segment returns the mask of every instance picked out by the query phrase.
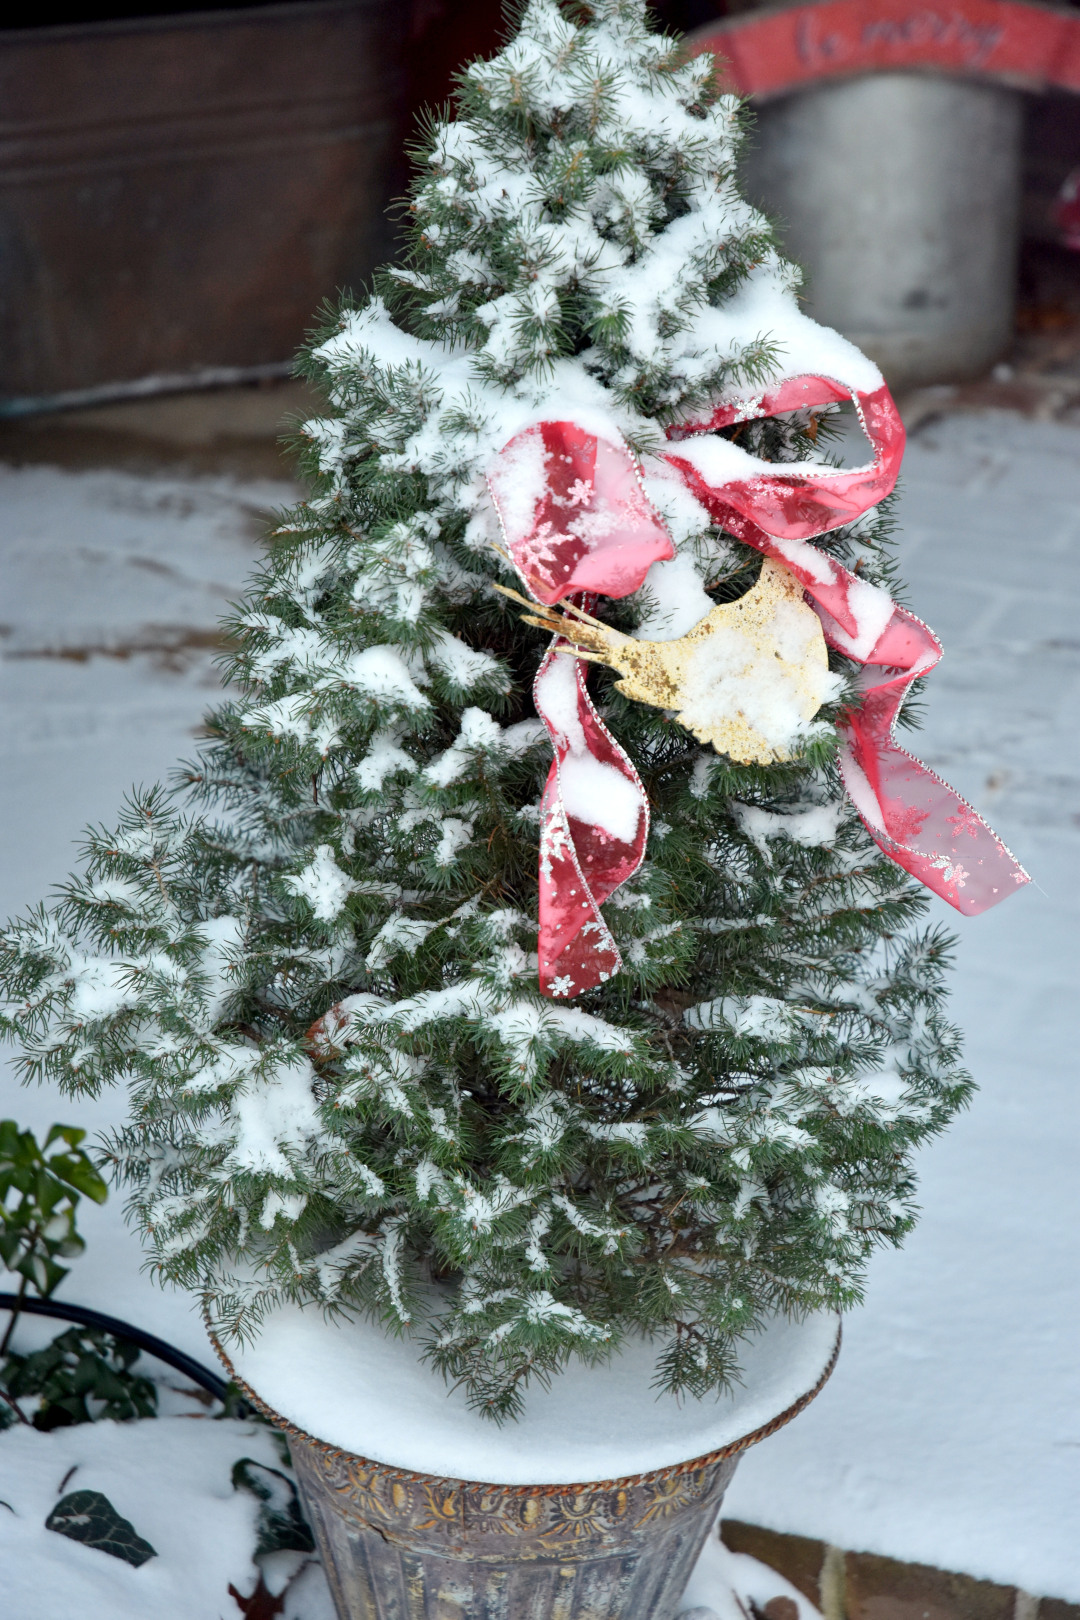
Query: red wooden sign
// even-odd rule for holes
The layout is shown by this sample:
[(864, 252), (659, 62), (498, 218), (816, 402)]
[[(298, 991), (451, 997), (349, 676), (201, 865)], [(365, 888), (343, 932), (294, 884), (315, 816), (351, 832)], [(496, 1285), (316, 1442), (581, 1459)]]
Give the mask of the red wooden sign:
[(698, 28), (688, 39), (693, 52), (712, 51), (720, 58), (724, 80), (733, 90), (760, 98), (773, 97), (823, 79), (879, 71), (919, 69), (993, 79), (1026, 89), (1062, 88), (1080, 92), (1080, 14), (1014, 0), (947, 0), (924, 5), (915, 0), (819, 0), (740, 15)]

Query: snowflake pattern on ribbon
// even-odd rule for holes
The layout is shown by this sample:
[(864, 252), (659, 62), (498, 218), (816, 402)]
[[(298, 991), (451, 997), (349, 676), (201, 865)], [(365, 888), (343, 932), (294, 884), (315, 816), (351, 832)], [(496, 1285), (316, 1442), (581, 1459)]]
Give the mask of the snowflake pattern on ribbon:
[(546, 606), (578, 591), (598, 591), (610, 596), (624, 596), (638, 589), (651, 563), (673, 558), (676, 550), (662, 521), (646, 497), (637, 464), (616, 431), (608, 438), (589, 432), (574, 422), (546, 421), (528, 427), (511, 439), (488, 474), (488, 482), (511, 557), (530, 593)]

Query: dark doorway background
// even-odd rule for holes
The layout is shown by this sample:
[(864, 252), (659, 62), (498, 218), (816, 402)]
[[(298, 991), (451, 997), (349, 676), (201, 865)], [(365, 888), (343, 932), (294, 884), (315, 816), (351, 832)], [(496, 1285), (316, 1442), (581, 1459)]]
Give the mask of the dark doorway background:
[[(508, 30), (504, 0), (403, 0), (409, 14), (410, 59), (408, 65), (410, 110), (442, 103), (450, 93), (454, 73), (464, 62), (496, 49)], [(229, 6), (209, 4), (147, 4), (145, 0), (109, 0), (96, 4), (80, 4), (67, 0), (53, 0), (8, 23), (8, 27), (23, 30), (174, 15), (262, 9), (276, 0), (236, 0)], [(651, 11), (664, 26), (686, 32), (719, 16), (745, 9), (756, 0), (655, 0)], [(399, 16), (404, 6), (387, 0), (387, 12)]]
[[(321, 303), (343, 289), (357, 290), (394, 247), (387, 207), (406, 185), (405, 145), (423, 108), (446, 106), (460, 66), (497, 48), (509, 30), (503, 0), (241, 0), (230, 6), (149, 4), (146, 0), (45, 0), (0, 31), (0, 102), (5, 108), (0, 146), (0, 413), (68, 392), (126, 384), (151, 375), (284, 369)], [(1056, 243), (1051, 206), (1065, 173), (1080, 166), (1080, 97), (1029, 97), (1021, 298), (1041, 304), (1065, 295), (1042, 289), (1047, 271), (1068, 290), (1079, 281), (1080, 259)], [(759, 0), (653, 0), (659, 23), (683, 32)]]
[[(459, 67), (496, 49), (509, 30), (501, 0), (244, 0), (230, 6), (150, 4), (146, 0), (45, 0), (0, 32), (0, 103), (5, 107), (0, 152), (0, 411), (19, 412), (60, 396), (129, 386), (140, 379), (285, 370), (318, 306), (344, 289), (356, 291), (393, 248), (394, 226), (387, 209), (408, 183), (404, 150), (422, 108), (446, 106)], [(726, 0), (663, 0), (656, 14), (682, 30), (717, 15)]]

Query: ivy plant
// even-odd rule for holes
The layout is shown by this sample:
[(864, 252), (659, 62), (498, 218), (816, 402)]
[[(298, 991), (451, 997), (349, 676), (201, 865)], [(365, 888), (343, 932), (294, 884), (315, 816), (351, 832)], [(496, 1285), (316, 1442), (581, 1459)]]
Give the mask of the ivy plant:
[[(106, 1182), (80, 1145), (87, 1133), (78, 1127), (54, 1124), (41, 1146), (30, 1130), (20, 1130), (14, 1120), (0, 1120), (0, 1258), (7, 1269), (21, 1276), (18, 1294), (21, 1302), (30, 1286), (42, 1297), (50, 1295), (69, 1270), (58, 1262), (79, 1255), (86, 1245), (76, 1230), (75, 1211), (82, 1195), (102, 1204), (107, 1196)], [(0, 1356), (6, 1352), (18, 1313), (15, 1309), (0, 1345)]]
[(9, 1351), (1, 1373), (8, 1397), (13, 1400), (36, 1396), (39, 1403), (32, 1424), (43, 1431), (101, 1419), (124, 1420), (157, 1416), (157, 1389), (152, 1380), (132, 1370), (141, 1352), (136, 1344), (117, 1335), (85, 1327), (71, 1327), (42, 1349), (23, 1356)]
[[(105, 1181), (81, 1145), (87, 1133), (78, 1127), (54, 1123), (41, 1145), (31, 1130), (21, 1130), (15, 1120), (0, 1120), (0, 1263), (21, 1279), (0, 1345), (0, 1388), (11, 1414), (26, 1421), (14, 1398), (9, 1372), (18, 1379), (23, 1363), (36, 1362), (53, 1350), (31, 1358), (13, 1357), (8, 1351), (24, 1298), (32, 1288), (41, 1298), (50, 1295), (69, 1271), (60, 1261), (78, 1256), (86, 1246), (76, 1227), (76, 1209), (83, 1195), (103, 1204), (108, 1193)], [(32, 1383), (46, 1377), (52, 1385), (71, 1360), (70, 1347), (58, 1352), (47, 1376), (44, 1366), (29, 1375)], [(101, 1383), (99, 1368), (86, 1364), (75, 1381), (84, 1391)], [(75, 1384), (63, 1392), (68, 1402), (75, 1394)], [(76, 1418), (57, 1416), (57, 1422), (80, 1421)]]

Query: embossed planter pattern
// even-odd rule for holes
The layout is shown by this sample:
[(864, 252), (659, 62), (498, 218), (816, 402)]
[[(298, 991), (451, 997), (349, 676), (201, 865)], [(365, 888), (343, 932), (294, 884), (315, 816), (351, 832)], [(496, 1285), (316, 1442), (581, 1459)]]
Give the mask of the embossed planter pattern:
[(342, 1620), (667, 1620), (676, 1606), (735, 1469), (737, 1456), (724, 1457), (684, 1472), (664, 1471), (644, 1478), (579, 1486), (503, 1487), (401, 1473), (290, 1434), (293, 1463)]

